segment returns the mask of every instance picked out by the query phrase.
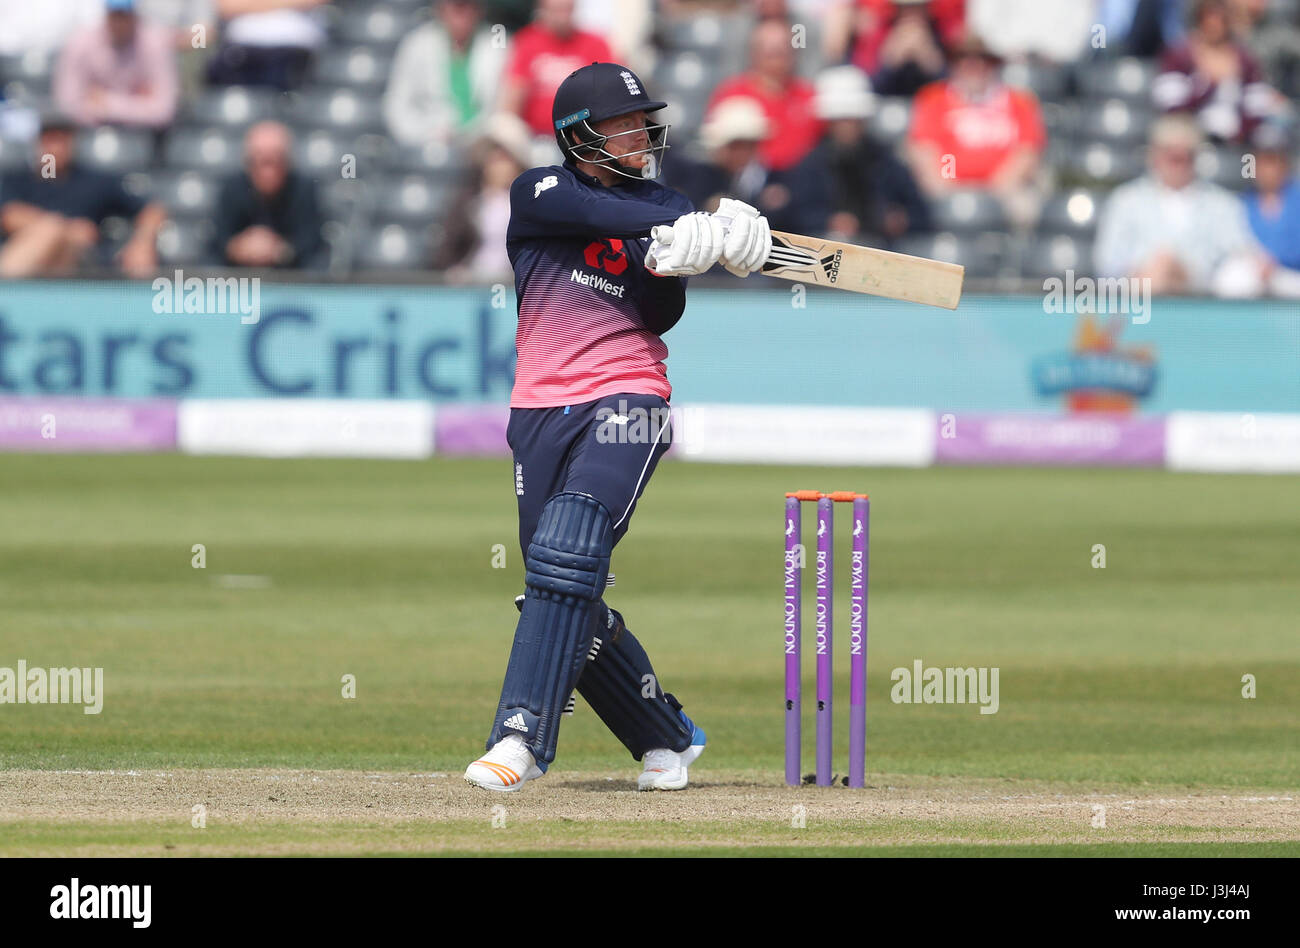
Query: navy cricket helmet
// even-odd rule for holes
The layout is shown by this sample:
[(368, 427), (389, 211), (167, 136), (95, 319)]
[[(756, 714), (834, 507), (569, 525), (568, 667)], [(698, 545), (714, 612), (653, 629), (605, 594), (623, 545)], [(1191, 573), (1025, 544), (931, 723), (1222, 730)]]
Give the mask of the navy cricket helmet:
[[(604, 166), (621, 176), (638, 180), (658, 177), (666, 144), (668, 125), (647, 123), (646, 128), (650, 147), (615, 156), (604, 147), (611, 139), (640, 132), (636, 129), (607, 136), (596, 133), (593, 125), (603, 120), (638, 111), (650, 113), (666, 108), (667, 103), (651, 99), (639, 78), (627, 67), (613, 63), (595, 62), (573, 71), (558, 88), (553, 103), (553, 119), (557, 143), (566, 157)], [(620, 160), (647, 153), (650, 158), (640, 170), (634, 171), (624, 166)], [(579, 143), (574, 143), (571, 133), (576, 134)]]

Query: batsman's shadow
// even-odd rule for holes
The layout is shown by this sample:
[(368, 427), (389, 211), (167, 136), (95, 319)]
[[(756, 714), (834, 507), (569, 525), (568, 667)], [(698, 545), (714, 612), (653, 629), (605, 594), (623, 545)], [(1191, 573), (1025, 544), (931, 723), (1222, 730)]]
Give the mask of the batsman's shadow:
[(596, 793), (629, 792), (660, 796), (688, 793), (693, 789), (718, 789), (728, 787), (752, 789), (755, 785), (752, 781), (721, 779), (697, 779), (692, 775), (689, 787), (683, 791), (639, 791), (636, 785), (635, 777), (619, 778), (590, 778), (576, 777), (556, 782), (566, 790), (584, 793)]

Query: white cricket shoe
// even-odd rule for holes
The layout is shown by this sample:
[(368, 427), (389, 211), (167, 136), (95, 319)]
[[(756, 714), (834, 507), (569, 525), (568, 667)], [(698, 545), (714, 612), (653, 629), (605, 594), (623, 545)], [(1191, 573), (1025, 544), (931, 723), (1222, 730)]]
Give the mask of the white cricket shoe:
[(657, 790), (678, 790), (686, 788), (688, 781), (688, 767), (698, 759), (705, 748), (706, 738), (705, 732), (679, 711), (680, 716), (694, 727), (691, 745), (681, 753), (666, 749), (648, 750), (643, 757), (644, 771), (638, 778), (638, 790), (646, 791)]
[(471, 784), (485, 789), (502, 792), (515, 792), (527, 781), (541, 777), (545, 774), (537, 765), (534, 757), (521, 736), (512, 734), (502, 739), (480, 758), (470, 764), (465, 773), (465, 780)]

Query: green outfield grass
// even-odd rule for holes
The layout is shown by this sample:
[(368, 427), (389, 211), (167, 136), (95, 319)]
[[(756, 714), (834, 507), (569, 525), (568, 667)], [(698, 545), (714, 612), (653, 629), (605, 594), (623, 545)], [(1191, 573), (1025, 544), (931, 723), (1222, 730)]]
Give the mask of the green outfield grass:
[[(799, 487), (866, 489), (872, 496), (868, 767), (873, 773), (1050, 781), (1144, 787), (1293, 789), (1300, 766), (1296, 729), (1300, 721), (1300, 478), (1184, 475), (1157, 471), (958, 469), (802, 469), (665, 463), (656, 474), (613, 561), (618, 585), (608, 597), (648, 649), (663, 683), (710, 734), (705, 768), (781, 772), (781, 493)], [(0, 769), (278, 768), (459, 772), (479, 750), (491, 724), (522, 582), (510, 464), (504, 461), (402, 462), (0, 455), (0, 666), (104, 666), (106, 699), (98, 717), (68, 707), (0, 705)], [(927, 665), (998, 666), (1001, 709), (982, 716), (976, 706), (891, 704), (890, 671), (918, 659)], [(563, 729), (555, 773), (636, 767), (582, 703)], [(847, 714), (847, 529), (839, 530), (837, 710)], [(356, 675), (357, 698), (341, 698), (341, 677)], [(1106, 545), (1107, 568), (1091, 568), (1094, 543)], [(191, 568), (192, 546), (206, 545), (206, 569)], [(1242, 675), (1256, 676), (1258, 697), (1242, 698)], [(844, 761), (846, 717), (840, 717), (838, 761)], [(496, 544), (504, 546), (506, 569), (492, 568)]]
[[(758, 856), (790, 857), (953, 856), (1023, 857), (1028, 856), (1216, 857), (1263, 858), (1300, 856), (1300, 844), (1293, 842), (1221, 842), (1208, 838), (1195, 843), (1193, 834), (1175, 833), (1169, 842), (1061, 843), (1022, 843), (995, 833), (984, 843), (885, 843), (874, 837), (894, 826), (844, 826), (834, 833), (811, 833), (750, 827), (729, 830), (745, 844), (711, 845), (701, 842), (716, 834), (715, 828), (705, 823), (674, 825), (652, 847), (626, 843), (645, 837), (644, 826), (627, 821), (565, 829), (564, 841), (556, 841), (557, 826), (537, 825), (518, 831), (493, 831), (480, 822), (433, 823), (414, 821), (396, 826), (360, 822), (311, 826), (275, 823), (256, 827), (213, 827), (200, 831), (175, 824), (102, 824), (81, 822), (14, 828), (0, 850), (7, 855), (49, 855), (66, 846), (93, 857), (116, 856), (237, 856), (246, 854), (276, 856), (523, 856), (539, 854), (572, 857), (608, 856), (612, 851), (624, 856), (717, 857)], [(856, 830), (864, 830), (856, 843), (845, 840)], [(979, 832), (980, 827), (962, 827), (965, 832)]]

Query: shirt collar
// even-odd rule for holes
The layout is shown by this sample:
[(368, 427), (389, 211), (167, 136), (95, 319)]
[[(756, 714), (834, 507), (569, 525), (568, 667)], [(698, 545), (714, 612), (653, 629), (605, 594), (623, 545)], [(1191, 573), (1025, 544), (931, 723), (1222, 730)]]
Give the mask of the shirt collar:
[(618, 184), (614, 186), (606, 186), (596, 178), (579, 170), (571, 158), (566, 157), (562, 165), (574, 174), (580, 181), (593, 187), (597, 187), (607, 190), (612, 190), (616, 187), (624, 189), (629, 189), (643, 185), (645, 182), (630, 178), (620, 177)]
[(562, 166), (570, 171), (581, 181), (591, 186), (605, 187), (598, 179), (579, 170), (571, 158), (566, 157)]

